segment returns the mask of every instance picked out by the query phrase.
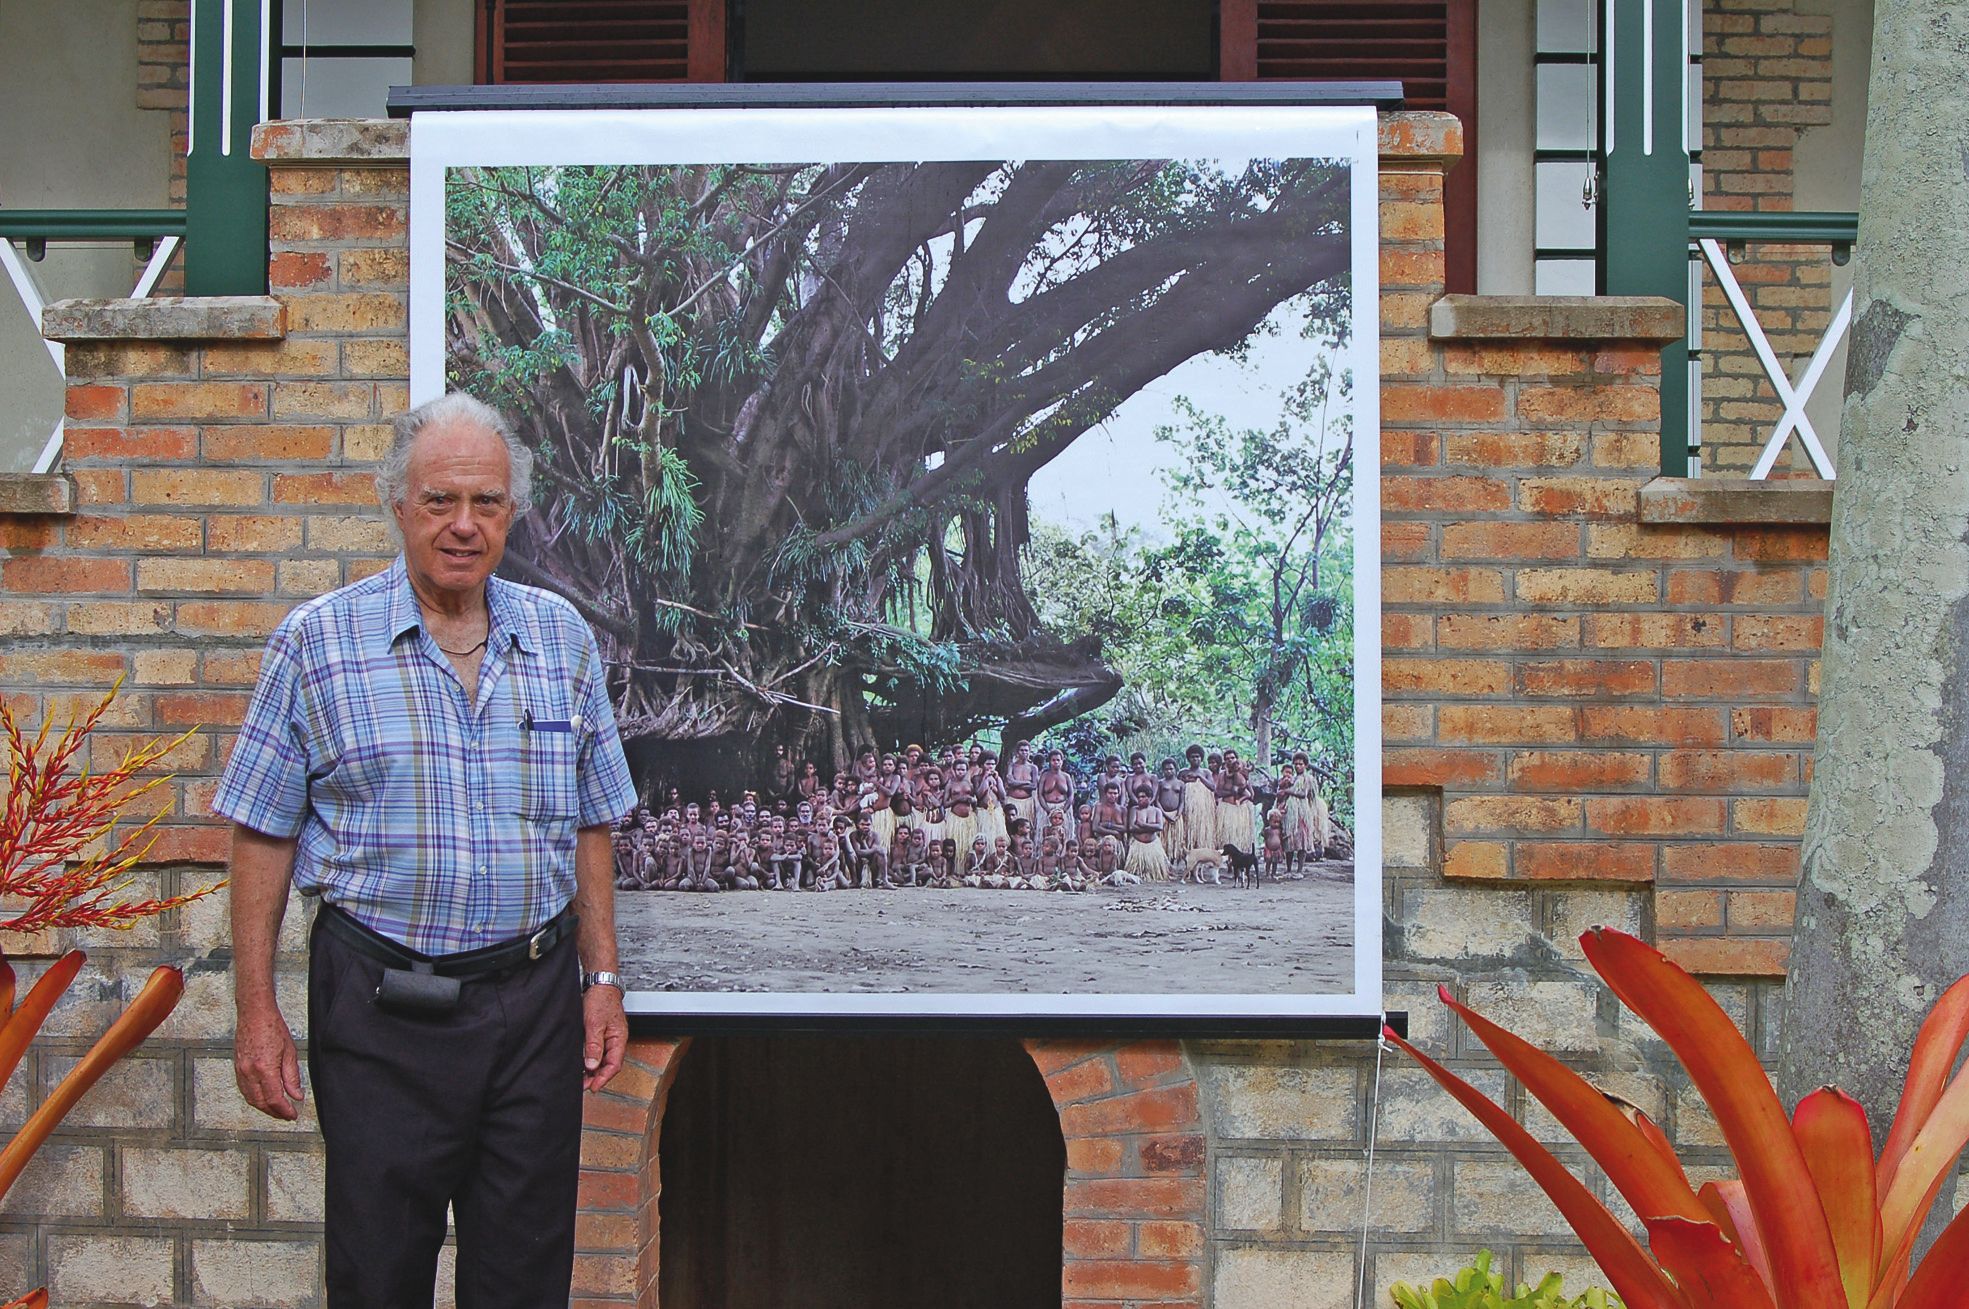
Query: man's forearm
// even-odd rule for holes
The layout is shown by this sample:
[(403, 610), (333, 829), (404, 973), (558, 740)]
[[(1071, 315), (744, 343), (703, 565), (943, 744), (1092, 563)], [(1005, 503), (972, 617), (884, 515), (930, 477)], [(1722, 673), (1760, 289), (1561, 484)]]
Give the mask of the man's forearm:
[(275, 1001), (274, 962), (277, 940), (289, 897), (297, 839), (271, 837), (235, 823), (231, 849), (230, 913), (233, 943), (236, 1004), (242, 1009)]
[(577, 931), (577, 946), (583, 969), (587, 971), (619, 971), (619, 961), (614, 922), (613, 893), (613, 854), (608, 826), (598, 825), (578, 830), (575, 859), (576, 885), (576, 911), (580, 919)]

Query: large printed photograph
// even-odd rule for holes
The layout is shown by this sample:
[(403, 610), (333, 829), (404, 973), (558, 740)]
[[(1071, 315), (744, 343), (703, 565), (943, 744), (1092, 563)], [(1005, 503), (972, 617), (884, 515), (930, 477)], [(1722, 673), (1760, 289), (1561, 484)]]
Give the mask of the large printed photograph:
[[(641, 803), (613, 834), (618, 930), (633, 1009), (741, 1013), (1266, 1014), (1378, 1012), (1378, 769), (1378, 683), (1372, 113), (1252, 110), (1191, 132), (1129, 128), (1126, 111), (973, 111), (961, 123), (925, 110), (622, 114), (516, 142), (488, 115), (419, 116), (413, 139), (417, 390), (463, 389), (505, 412), (535, 454), (535, 510), (513, 530), (501, 575), (568, 598), (596, 631)], [(1122, 156), (1103, 136), (1162, 147)]]

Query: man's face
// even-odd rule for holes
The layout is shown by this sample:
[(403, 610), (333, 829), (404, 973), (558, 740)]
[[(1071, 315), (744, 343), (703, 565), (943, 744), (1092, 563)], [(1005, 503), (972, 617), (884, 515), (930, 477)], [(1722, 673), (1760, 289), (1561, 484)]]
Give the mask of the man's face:
[(412, 445), (403, 501), (393, 509), (404, 540), (406, 563), (414, 584), (420, 589), (452, 596), (475, 594), (500, 562), (515, 512), (509, 488), (510, 468), (505, 445), (495, 433), (471, 423), (453, 422), (424, 428)]

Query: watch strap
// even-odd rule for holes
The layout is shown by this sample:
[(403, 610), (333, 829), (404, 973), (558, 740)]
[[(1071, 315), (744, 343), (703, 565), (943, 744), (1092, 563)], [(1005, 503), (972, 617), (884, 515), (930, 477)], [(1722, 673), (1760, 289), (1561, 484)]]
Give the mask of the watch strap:
[(610, 970), (598, 970), (583, 973), (582, 982), (584, 990), (596, 985), (605, 985), (614, 987), (619, 991), (627, 991), (620, 974)]

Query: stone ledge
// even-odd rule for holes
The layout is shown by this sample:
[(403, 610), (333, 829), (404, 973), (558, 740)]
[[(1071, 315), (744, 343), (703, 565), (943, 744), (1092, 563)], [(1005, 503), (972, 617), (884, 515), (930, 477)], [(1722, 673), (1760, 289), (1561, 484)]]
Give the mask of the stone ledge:
[(334, 167), (344, 165), (390, 166), (408, 164), (409, 125), (406, 121), (382, 119), (306, 119), (274, 121), (256, 125), (252, 133), (251, 157), (262, 162), (293, 167)]
[(76, 508), (76, 489), (71, 477), (59, 474), (0, 474), (0, 516), (72, 516)]
[(1835, 483), (1816, 480), (1754, 481), (1732, 478), (1685, 478), (1659, 477), (1641, 486), (1639, 494), (1640, 520), (1647, 523), (1680, 524), (1718, 523), (1829, 524)]
[(48, 304), (42, 313), (42, 333), (46, 338), (71, 344), (129, 340), (279, 340), (285, 336), (285, 309), (279, 300), (268, 296), (214, 296), (210, 297), (155, 297), (139, 299), (65, 299)]
[(1430, 337), (1437, 340), (1615, 340), (1669, 343), (1681, 340), (1686, 330), (1685, 311), (1680, 303), (1664, 297), (1609, 297), (1465, 295), (1454, 294), (1441, 297), (1430, 308)]
[(1385, 167), (1398, 171), (1432, 167), (1448, 168), (1461, 159), (1464, 153), (1463, 126), (1453, 114), (1437, 111), (1394, 111), (1381, 114), (1378, 120), (1378, 153)]

